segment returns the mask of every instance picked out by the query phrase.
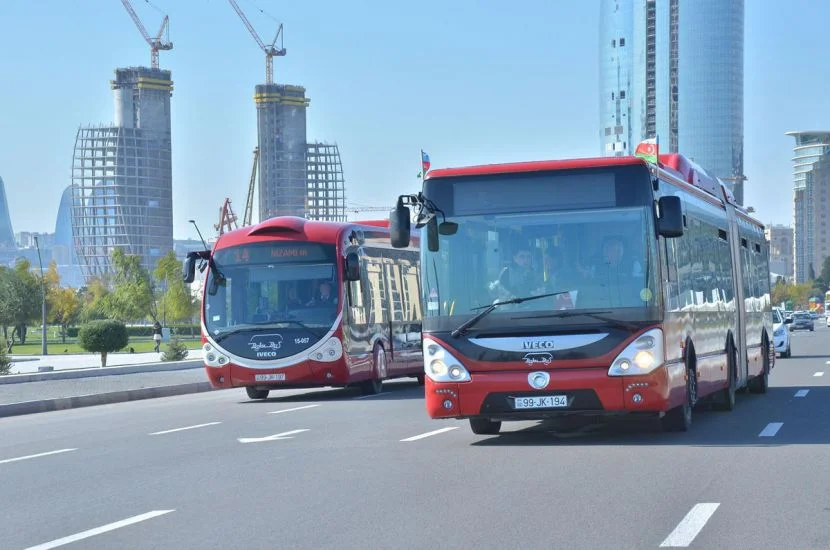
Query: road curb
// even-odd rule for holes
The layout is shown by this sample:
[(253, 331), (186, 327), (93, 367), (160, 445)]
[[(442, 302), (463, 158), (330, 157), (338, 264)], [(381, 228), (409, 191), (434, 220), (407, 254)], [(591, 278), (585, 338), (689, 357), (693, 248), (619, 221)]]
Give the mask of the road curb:
[(85, 378), (116, 375), (174, 371), (203, 368), (204, 364), (203, 359), (193, 359), (175, 362), (162, 362), (106, 367), (95, 367), (72, 370), (68, 369), (48, 372), (5, 375), (0, 377), (0, 384), (10, 384), (56, 380)]
[(6, 404), (0, 404), (0, 417), (5, 417), (47, 412), (139, 400), (174, 396), (205, 392), (215, 390), (208, 381), (168, 386), (164, 386), (86, 395)]

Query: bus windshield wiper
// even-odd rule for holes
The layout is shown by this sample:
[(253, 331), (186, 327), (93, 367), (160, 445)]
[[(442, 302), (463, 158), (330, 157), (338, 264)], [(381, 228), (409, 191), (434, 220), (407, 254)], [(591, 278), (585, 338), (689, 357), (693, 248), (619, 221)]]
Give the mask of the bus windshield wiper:
[(587, 316), (607, 323), (618, 328), (622, 328), (626, 330), (634, 330), (640, 327), (639, 325), (605, 316), (604, 314), (613, 313), (610, 311), (586, 310), (566, 310), (551, 314), (515, 317), (511, 319), (531, 319), (554, 318), (567, 318), (577, 316)]
[(451, 332), (452, 338), (457, 338), (465, 333), (469, 329), (494, 310), (499, 306), (513, 304), (520, 304), (524, 302), (543, 298), (565, 294), (571, 291), (558, 291), (560, 292), (549, 293), (524, 297), (519, 297), (501, 301), (497, 301), (487, 306), (480, 306), (472, 309), (483, 309), (480, 313), (463, 323)]
[(259, 324), (259, 326), (265, 325), (284, 324), (292, 324), (300, 327), (306, 330), (315, 336), (315, 337), (319, 338), (323, 336), (301, 321), (287, 319), (285, 320), (273, 320), (266, 323)]

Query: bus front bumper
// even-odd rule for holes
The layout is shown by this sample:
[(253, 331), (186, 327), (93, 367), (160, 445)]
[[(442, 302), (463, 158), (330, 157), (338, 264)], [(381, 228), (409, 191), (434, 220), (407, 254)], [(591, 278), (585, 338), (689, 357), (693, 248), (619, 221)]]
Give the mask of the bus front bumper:
[(529, 372), (511, 371), (472, 373), (470, 382), (458, 383), (435, 382), (427, 377), (425, 387), (425, 401), (428, 414), (433, 418), (457, 418), (484, 417), (496, 420), (530, 420), (577, 414), (588, 415), (599, 415), (625, 413), (653, 413), (664, 412), (682, 403), (684, 398), (685, 380), (681, 370), (662, 367), (647, 375), (622, 377), (607, 376), (608, 367), (544, 371), (551, 377), (546, 388), (539, 390), (531, 387), (528, 380)]

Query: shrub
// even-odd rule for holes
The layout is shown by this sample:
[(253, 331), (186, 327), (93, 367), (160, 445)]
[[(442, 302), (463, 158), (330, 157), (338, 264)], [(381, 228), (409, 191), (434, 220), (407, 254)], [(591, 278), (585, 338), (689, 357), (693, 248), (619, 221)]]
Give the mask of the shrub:
[(109, 320), (94, 321), (82, 326), (79, 332), (78, 341), (79, 345), (84, 349), (88, 351), (101, 353), (101, 359), (102, 367), (106, 367), (106, 358), (108, 353), (116, 351), (126, 347), (129, 341), (126, 326), (121, 322)]
[(185, 359), (188, 355), (188, 350), (185, 344), (182, 343), (177, 337), (173, 337), (162, 355), (162, 361), (168, 362), (171, 361), (180, 361)]
[(0, 346), (0, 375), (6, 375), (11, 374), (11, 367), (12, 363), (11, 358), (7, 355), (6, 351), (5, 346)]

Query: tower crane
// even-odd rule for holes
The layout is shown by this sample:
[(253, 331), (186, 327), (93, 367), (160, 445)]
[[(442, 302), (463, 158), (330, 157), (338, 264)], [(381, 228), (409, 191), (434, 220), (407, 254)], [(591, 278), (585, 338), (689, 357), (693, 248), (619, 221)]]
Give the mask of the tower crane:
[(226, 232), (234, 230), (238, 228), (237, 218), (231, 206), (231, 199), (226, 198), (220, 210), (220, 216), (219, 223), (213, 225), (217, 231), (219, 236), (223, 235)]
[(243, 227), (251, 226), (252, 222), (254, 195), (255, 184), (258, 164), (259, 152), (258, 145), (254, 150), (253, 162), (249, 185), (247, 199), (243, 219)]
[[(151, 48), (151, 65), (153, 69), (159, 69), (159, 50), (169, 51), (173, 49), (173, 44), (168, 40), (169, 22), (169, 17), (165, 15), (158, 33), (155, 38), (151, 38), (149, 34), (138, 16), (134, 10), (129, 0), (121, 0), (126, 9), (145, 40)], [(162, 41), (162, 35), (166, 38)]]
[[(283, 25), (280, 24), (274, 39), (270, 45), (266, 45), (255, 30), (235, 0), (229, 0), (229, 2), (259, 46), (264, 52), (266, 56), (266, 84), (273, 84), (273, 56), (286, 56), (286, 50), (283, 46), (282, 35), (283, 37)], [(280, 40), (280, 48), (275, 47), (277, 40)]]

